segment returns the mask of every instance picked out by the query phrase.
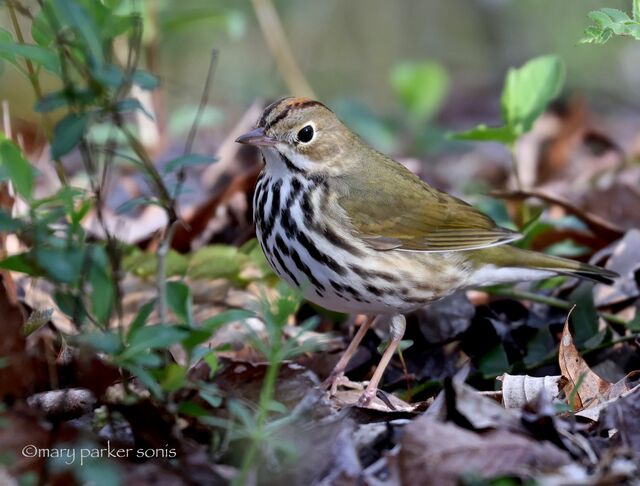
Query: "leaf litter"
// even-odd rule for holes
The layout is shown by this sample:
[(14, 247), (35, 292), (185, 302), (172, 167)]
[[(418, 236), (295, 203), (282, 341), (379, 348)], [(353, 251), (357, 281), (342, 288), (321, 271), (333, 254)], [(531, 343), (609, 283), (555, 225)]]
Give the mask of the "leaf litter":
[[(575, 286), (570, 282), (535, 290), (549, 301), (531, 302), (480, 292), (460, 293), (408, 317), (409, 324), (402, 355), (393, 359), (383, 385), (384, 393), (363, 409), (354, 405), (379, 356), (378, 347), (387, 337), (384, 328), (368, 334), (347, 373), (355, 386), (331, 397), (317, 387), (331, 368), (353, 322), (338, 316), (322, 316), (315, 330), (295, 331), (316, 309), (301, 305), (286, 328), (285, 337), (316, 345), (298, 357), (281, 361), (270, 410), (276, 418), (255, 479), (259, 484), (449, 484), (501, 477), (535, 480), (542, 484), (605, 484), (633, 482), (640, 463), (640, 392), (633, 371), (640, 368), (634, 309), (638, 299), (637, 207), (633, 168), (623, 167), (616, 143), (595, 137), (580, 114), (550, 114), (548, 122), (560, 127), (547, 144), (540, 138), (519, 150), (547, 151), (531, 187), (520, 193), (506, 192), (507, 209), (516, 212), (523, 197), (545, 201), (545, 216), (580, 220), (571, 231), (551, 225), (541, 229), (533, 244), (545, 246), (579, 234), (595, 261), (623, 274), (613, 287), (599, 286), (577, 295), (577, 306), (623, 318), (604, 326), (578, 320), (578, 335), (588, 337), (575, 344), (565, 307), (556, 307), (559, 299), (567, 303)], [(242, 449), (245, 438), (233, 438), (233, 425), (258, 403), (269, 366), (253, 341), (269, 340), (269, 328), (260, 316), (224, 322), (202, 342), (216, 353), (216, 361), (178, 359), (194, 387), (178, 390), (167, 403), (156, 400), (137, 379), (123, 378), (114, 364), (67, 339), (68, 327), (53, 301), (34, 297), (51, 291), (17, 279), (17, 295), (4, 280), (2, 312), (13, 324), (3, 341), (10, 364), (3, 369), (1, 390), (19, 405), (2, 414), (21, 435), (0, 434), (0, 449), (17, 453), (24, 444), (54, 444), (93, 432), (93, 439), (153, 448), (175, 447), (179, 451), (178, 468), (171, 461), (159, 459), (138, 464), (120, 460), (123, 479), (134, 482), (162, 478), (163, 484), (225, 484), (238, 473), (228, 459)], [(194, 321), (202, 323), (231, 309), (255, 310), (274, 278), (255, 248), (241, 246), (252, 238), (250, 202), (259, 164), (255, 154), (228, 141), (236, 137), (230, 132), (220, 151), (221, 162), (188, 181), (200, 196), (185, 205), (186, 224), (177, 230), (170, 278), (190, 283)], [(158, 246), (159, 214), (140, 212), (123, 225), (115, 210), (121, 200), (145, 195), (139, 180), (128, 180), (126, 197), (114, 195), (112, 228), (121, 240), (135, 245), (130, 272), (124, 282), (126, 296), (123, 321), (132, 322), (140, 308), (154, 295), (152, 253)], [(594, 370), (597, 363), (614, 362), (626, 377), (614, 382), (603, 379)], [(20, 333), (30, 311), (42, 311), (46, 322), (26, 337)], [(17, 463), (18, 471), (44, 470), (43, 460)], [(574, 182), (576, 153), (590, 171)], [(253, 107), (234, 130), (241, 133), (255, 119)], [(586, 196), (589, 178), (598, 185), (593, 197)], [(63, 424), (57, 435), (39, 423)], [(613, 200), (606, 208), (593, 203), (594, 197)], [(498, 166), (483, 173), (493, 180), (502, 169)], [(213, 457), (207, 444), (223, 444)], [(633, 216), (612, 207), (636, 208)], [(596, 343), (588, 334), (592, 328), (601, 334)], [(216, 258), (193, 258), (198, 251)], [(96, 237), (89, 215), (84, 222)], [(529, 290), (527, 285), (518, 285), (515, 292)], [(598, 139), (605, 150), (592, 149)], [(444, 187), (454, 180), (440, 179)]]

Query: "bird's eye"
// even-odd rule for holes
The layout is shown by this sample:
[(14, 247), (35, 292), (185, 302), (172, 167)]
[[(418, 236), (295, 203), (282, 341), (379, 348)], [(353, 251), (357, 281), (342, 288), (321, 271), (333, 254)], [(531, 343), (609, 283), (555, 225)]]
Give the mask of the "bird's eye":
[(311, 125), (307, 125), (301, 129), (300, 130), (297, 135), (297, 138), (299, 142), (306, 143), (310, 142), (313, 139), (314, 135), (314, 130), (312, 126)]

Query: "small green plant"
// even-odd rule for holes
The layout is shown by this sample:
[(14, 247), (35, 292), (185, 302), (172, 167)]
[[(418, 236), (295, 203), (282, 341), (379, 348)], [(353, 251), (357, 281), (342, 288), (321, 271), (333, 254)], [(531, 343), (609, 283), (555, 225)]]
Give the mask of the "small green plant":
[[(27, 78), (37, 98), (33, 111), (41, 113), (43, 131), (49, 141), (51, 162), (56, 168), (60, 189), (44, 197), (35, 190), (40, 175), (16, 143), (0, 133), (0, 184), (10, 184), (29, 209), (23, 214), (13, 215), (0, 209), (0, 231), (16, 233), (27, 250), (0, 260), (0, 267), (47, 280), (54, 286), (53, 297), (59, 309), (70, 317), (78, 332), (64, 338), (72, 345), (88, 348), (122, 371), (128, 400), (144, 400), (144, 394), (133, 393), (126, 384), (134, 376), (156, 403), (175, 416), (193, 417), (207, 424), (223, 400), (212, 379), (218, 371), (218, 350), (205, 345), (215, 331), (229, 322), (242, 322), (253, 316), (265, 320), (267, 340), (254, 336), (253, 343), (269, 363), (260, 400), (255, 411), (238, 404), (231, 406), (233, 421), (225, 422), (227, 436), (237, 423), (248, 425), (235, 428), (251, 444), (242, 463), (243, 475), (253, 468), (274, 424), (270, 425), (274, 410), (284, 417), (287, 411), (273, 401), (276, 379), (281, 361), (310, 348), (284, 338), (283, 329), (301, 299), (282, 291), (276, 301), (249, 309), (228, 310), (200, 322), (194, 316), (191, 293), (186, 279), (223, 278), (240, 287), (258, 279), (273, 283), (273, 277), (255, 240), (239, 248), (221, 245), (206, 247), (186, 256), (170, 250), (172, 237), (180, 219), (176, 201), (190, 165), (213, 163), (215, 158), (192, 153), (191, 148), (202, 110), (197, 110), (183, 153), (158, 170), (130, 116), (135, 111), (152, 116), (132, 94), (132, 86), (151, 92), (159, 87), (160, 79), (140, 66), (144, 22), (141, 15), (130, 11), (125, 0), (102, 2), (91, 0), (44, 0), (34, 12), (16, 0), (3, 3), (15, 31), (0, 30), (0, 60), (6, 61)], [(157, 252), (151, 253), (124, 245), (106, 223), (105, 194), (108, 180), (121, 165), (138, 172), (146, 179), (151, 195), (132, 201), (118, 210), (125, 213), (137, 205), (155, 204), (163, 209), (168, 221)], [(133, 319), (124, 317), (122, 279), (126, 273), (154, 280), (158, 294), (139, 308)], [(82, 162), (89, 188), (73, 187), (62, 160), (73, 152)], [(105, 237), (102, 241), (89, 237), (81, 222), (90, 213), (94, 213)], [(189, 371), (200, 361), (209, 366), (209, 380), (191, 377)], [(46, 93), (40, 80), (43, 70), (55, 77), (59, 88)], [(168, 350), (178, 348), (184, 358), (178, 363), (171, 359)], [(30, 25), (33, 44), (25, 41), (24, 25)], [(258, 269), (261, 276), (245, 276), (246, 268)], [(197, 400), (181, 400), (187, 391)], [(209, 90), (213, 61), (204, 91)]]
[[(465, 132), (457, 133), (452, 137), (459, 140), (478, 141), (489, 141), (501, 143), (508, 147), (512, 154), (518, 138), (531, 130), (535, 121), (544, 111), (550, 102), (558, 96), (564, 83), (565, 71), (562, 61), (556, 55), (547, 55), (530, 60), (520, 68), (513, 68), (508, 71), (501, 97), (501, 110), (503, 125), (498, 127), (491, 127), (481, 124)], [(514, 156), (514, 175), (519, 186), (521, 185), (517, 163)]]
[(449, 90), (449, 77), (443, 66), (435, 62), (427, 61), (420, 62), (404, 62), (397, 65), (391, 70), (390, 80), (391, 86), (399, 102), (408, 116), (410, 125), (415, 126), (428, 122), (438, 113), (447, 97)]
[(613, 35), (630, 37), (640, 41), (640, 0), (633, 0), (631, 17), (625, 12), (621, 10), (613, 8), (604, 8), (589, 12), (588, 17), (595, 23), (584, 30), (584, 36), (579, 43), (604, 44), (610, 40)]

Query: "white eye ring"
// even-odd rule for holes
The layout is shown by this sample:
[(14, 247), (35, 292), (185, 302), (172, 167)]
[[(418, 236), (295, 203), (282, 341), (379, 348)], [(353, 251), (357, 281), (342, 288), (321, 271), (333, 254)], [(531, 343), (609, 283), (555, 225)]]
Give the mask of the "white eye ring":
[(315, 123), (310, 122), (306, 124), (297, 132), (296, 137), (296, 141), (303, 144), (307, 144), (313, 141), (316, 135)]

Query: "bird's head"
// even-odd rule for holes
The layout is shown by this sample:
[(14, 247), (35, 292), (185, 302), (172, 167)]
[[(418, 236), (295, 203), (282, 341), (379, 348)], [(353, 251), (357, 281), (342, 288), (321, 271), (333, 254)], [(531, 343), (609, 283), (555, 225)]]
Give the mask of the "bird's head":
[(289, 170), (314, 174), (338, 175), (354, 159), (347, 156), (349, 150), (355, 149), (354, 143), (359, 145), (359, 139), (344, 125), (340, 121), (333, 112), (322, 103), (306, 98), (289, 97), (281, 99), (267, 106), (260, 118), (255, 129), (237, 138), (235, 142), (257, 146), (263, 151), (267, 164), (281, 164)]

